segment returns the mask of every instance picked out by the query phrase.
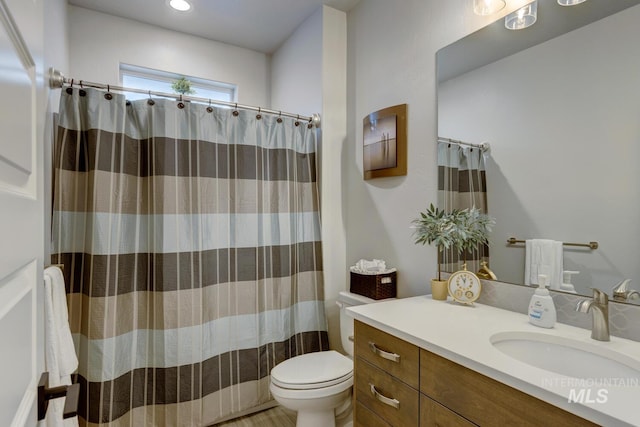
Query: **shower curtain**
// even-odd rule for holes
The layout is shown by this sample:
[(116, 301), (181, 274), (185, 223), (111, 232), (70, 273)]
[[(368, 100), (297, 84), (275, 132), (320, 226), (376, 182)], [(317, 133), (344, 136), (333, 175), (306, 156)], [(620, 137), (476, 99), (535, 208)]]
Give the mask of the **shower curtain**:
[(76, 87), (63, 90), (54, 153), (54, 191), (52, 230), (53, 262), (64, 264), (71, 327), (80, 362), (78, 380), (81, 385), (80, 419), (83, 425), (128, 426), (204, 426), (272, 399), (268, 389), (270, 369), (277, 363), (299, 354), (329, 349), (324, 308), (319, 208), (316, 163), (316, 130), (292, 119), (166, 99), (127, 101), (124, 95)]
[[(478, 147), (472, 147), (444, 141), (438, 141), (438, 206), (448, 212), (454, 209), (463, 209), (475, 207), (483, 213), (487, 214), (487, 188), (485, 170), (485, 160), (486, 152)], [(489, 262), (489, 249), (487, 245), (479, 245), (476, 249), (463, 254), (461, 260), (458, 253), (454, 250), (445, 251), (443, 255), (443, 270), (452, 272), (460, 269), (462, 261), (466, 259), (468, 271), (478, 271), (482, 261)]]

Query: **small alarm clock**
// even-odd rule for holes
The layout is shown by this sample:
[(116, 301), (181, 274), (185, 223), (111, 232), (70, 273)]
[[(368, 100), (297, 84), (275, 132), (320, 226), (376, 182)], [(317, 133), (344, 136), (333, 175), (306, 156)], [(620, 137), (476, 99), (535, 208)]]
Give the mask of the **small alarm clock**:
[(466, 263), (462, 269), (452, 274), (448, 280), (448, 290), (449, 294), (455, 301), (466, 304), (471, 304), (479, 298), (482, 286), (480, 280), (477, 275), (470, 271), (466, 270)]

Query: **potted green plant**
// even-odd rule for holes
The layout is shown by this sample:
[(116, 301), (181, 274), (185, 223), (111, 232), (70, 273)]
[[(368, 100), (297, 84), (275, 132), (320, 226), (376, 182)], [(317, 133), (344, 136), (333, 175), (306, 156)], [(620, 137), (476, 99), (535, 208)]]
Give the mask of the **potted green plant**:
[(438, 278), (431, 280), (432, 298), (439, 300), (446, 300), (448, 292), (447, 289), (447, 281), (441, 280), (441, 272), (442, 254), (445, 250), (455, 246), (459, 233), (457, 233), (458, 226), (455, 222), (458, 218), (458, 210), (448, 214), (431, 204), (425, 212), (420, 212), (420, 217), (412, 221), (414, 230), (415, 243), (424, 245), (427, 244), (433, 244), (437, 249), (437, 264)]
[(478, 276), (473, 271), (468, 271), (466, 267), (466, 260), (467, 252), (477, 249), (479, 245), (488, 243), (488, 235), (495, 221), (494, 219), (485, 214), (481, 213), (479, 209), (472, 207), (472, 208), (455, 211), (451, 213), (454, 218), (452, 222), (455, 224), (454, 237), (454, 246), (458, 253), (462, 253), (464, 261), (462, 269), (452, 273), (449, 278), (447, 285), (448, 292), (456, 302), (464, 304), (471, 305), (479, 298), (482, 288), (482, 284)]
[(174, 91), (175, 92), (180, 94), (185, 95), (195, 94), (196, 92), (192, 87), (192, 82), (187, 79), (183, 76), (173, 82), (171, 86)]
[(461, 210), (455, 209), (448, 213), (430, 204), (429, 209), (421, 213), (418, 219), (413, 220), (414, 235), (416, 244), (434, 244), (438, 250), (437, 269), (439, 278), (431, 280), (432, 294), (433, 299), (445, 300), (448, 293), (447, 281), (441, 279), (442, 254), (446, 249), (453, 248), (463, 255), (466, 262), (466, 252), (475, 249), (478, 245), (488, 243), (488, 237), (495, 220), (474, 207)]

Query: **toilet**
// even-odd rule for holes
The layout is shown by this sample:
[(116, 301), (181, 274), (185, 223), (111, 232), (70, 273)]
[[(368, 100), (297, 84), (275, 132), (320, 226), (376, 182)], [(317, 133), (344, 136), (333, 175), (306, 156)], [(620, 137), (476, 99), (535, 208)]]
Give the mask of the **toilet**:
[(345, 356), (333, 350), (305, 354), (283, 361), (271, 370), (270, 390), (275, 400), (284, 407), (297, 412), (297, 427), (336, 427), (336, 419), (344, 420), (351, 411), (351, 401), (353, 381), (353, 349), (354, 321), (345, 311), (346, 307), (372, 303), (376, 300), (348, 292), (340, 292), (337, 303), (340, 307), (340, 334), (343, 347), (350, 357)]

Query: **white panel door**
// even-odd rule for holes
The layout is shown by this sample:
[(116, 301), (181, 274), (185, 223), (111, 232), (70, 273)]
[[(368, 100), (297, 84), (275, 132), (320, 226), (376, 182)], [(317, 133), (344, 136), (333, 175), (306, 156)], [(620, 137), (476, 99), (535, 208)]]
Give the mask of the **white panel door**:
[(43, 113), (42, 90), (42, 65), (37, 63), (42, 56), (42, 0), (0, 0), (0, 426), (34, 426), (36, 422), (36, 386), (43, 365), (41, 299), (44, 241), (43, 167), (42, 124)]

